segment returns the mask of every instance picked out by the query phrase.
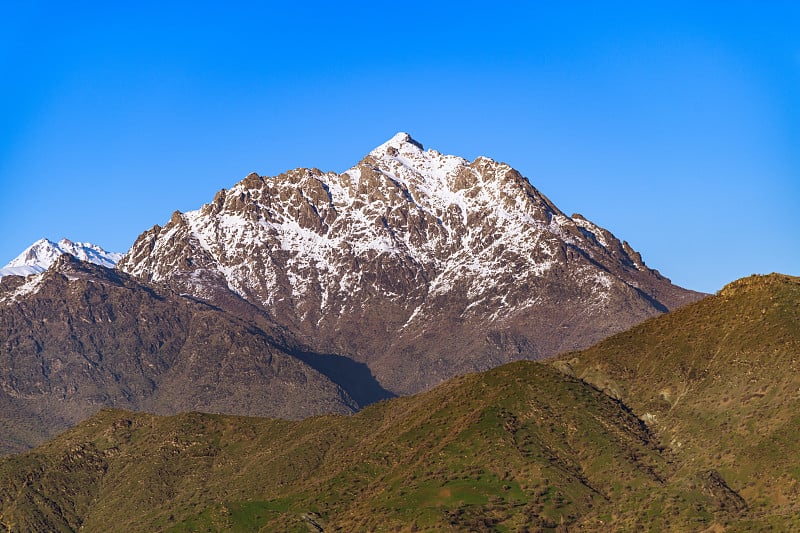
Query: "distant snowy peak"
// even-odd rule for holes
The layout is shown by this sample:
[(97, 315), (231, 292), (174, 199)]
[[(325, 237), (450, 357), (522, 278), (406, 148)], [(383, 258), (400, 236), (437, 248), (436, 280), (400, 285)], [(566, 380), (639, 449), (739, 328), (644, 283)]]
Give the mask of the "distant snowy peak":
[(79, 259), (112, 269), (124, 254), (113, 252), (108, 252), (99, 246), (84, 242), (73, 242), (65, 238), (56, 243), (44, 238), (34, 243), (0, 270), (0, 277), (11, 275), (18, 275), (25, 276), (40, 273), (47, 269), (63, 254), (69, 254)]

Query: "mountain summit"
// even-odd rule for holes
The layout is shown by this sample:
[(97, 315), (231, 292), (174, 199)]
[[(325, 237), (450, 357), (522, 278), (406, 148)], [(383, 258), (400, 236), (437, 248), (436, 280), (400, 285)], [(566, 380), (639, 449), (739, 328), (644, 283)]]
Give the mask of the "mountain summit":
[(176, 289), (228, 309), (249, 305), (300, 349), (341, 355), (366, 364), (385, 388), (399, 394), (420, 391), (458, 373), (485, 369), (518, 358), (539, 358), (586, 346), (642, 320), (700, 298), (701, 294), (679, 288), (650, 268), (628, 244), (579, 215), (566, 216), (514, 168), (483, 156), (472, 161), (426, 149), (406, 133), (398, 133), (343, 174), (299, 168), (272, 178), (251, 174), (194, 212), (175, 212), (165, 227), (155, 226), (141, 235), (118, 267), (149, 282), (167, 283)]

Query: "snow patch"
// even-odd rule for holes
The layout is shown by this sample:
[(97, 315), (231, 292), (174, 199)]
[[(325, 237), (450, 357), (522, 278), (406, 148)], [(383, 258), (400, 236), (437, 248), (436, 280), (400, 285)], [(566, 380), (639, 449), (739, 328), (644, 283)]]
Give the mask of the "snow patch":
[(44, 277), (43, 273), (40, 273), (29, 276), (23, 284), (18, 287), (11, 293), (0, 297), (0, 303), (4, 304), (13, 301), (17, 301), (24, 296), (37, 293), (42, 284)]

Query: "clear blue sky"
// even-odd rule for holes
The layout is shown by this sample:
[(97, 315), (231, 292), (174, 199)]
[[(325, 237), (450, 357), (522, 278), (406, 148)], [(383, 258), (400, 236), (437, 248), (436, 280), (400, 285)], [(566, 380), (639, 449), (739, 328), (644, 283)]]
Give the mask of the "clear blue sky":
[(41, 236), (90, 241), (114, 251), (126, 251), (141, 231), (168, 220), (172, 210), (193, 210), (252, 171), (270, 176), (298, 166), (343, 171), (398, 131), (407, 131), (427, 146), (471, 159), (482, 154), (511, 164), (568, 214), (579, 212), (632, 244), (649, 264), (682, 286), (712, 292), (739, 276), (777, 271), (800, 276), (800, 9), (797, 2), (376, 2), (25, 2), (4, 2), (0, 10), (0, 267)]

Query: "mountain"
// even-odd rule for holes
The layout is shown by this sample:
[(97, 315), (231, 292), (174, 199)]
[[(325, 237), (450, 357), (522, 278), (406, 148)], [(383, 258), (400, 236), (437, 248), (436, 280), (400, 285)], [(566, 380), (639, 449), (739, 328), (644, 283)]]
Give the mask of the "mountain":
[(424, 148), (407, 134), (399, 133), (342, 174), (300, 168), (272, 178), (252, 174), (194, 212), (175, 212), (165, 227), (155, 226), (141, 235), (118, 265), (120, 269), (149, 282), (166, 283), (177, 290), (238, 313), (244, 302), (256, 307), (265, 323), (284, 332), (297, 349), (340, 355), (367, 365), (383, 387), (397, 394), (417, 393), (457, 374), (490, 368), (511, 360), (537, 359), (586, 346), (645, 319), (693, 301), (704, 295), (677, 287), (646, 264), (628, 244), (579, 215), (566, 216), (512, 167), (482, 156), (471, 162)]
[(42, 272), (51, 266), (60, 255), (69, 254), (79, 259), (110, 268), (113, 268), (124, 255), (116, 252), (107, 252), (99, 246), (89, 243), (73, 242), (65, 238), (56, 243), (44, 238), (34, 243), (0, 270), (0, 278), (11, 275), (26, 276)]
[[(145, 284), (124, 273), (75, 259), (71, 254), (64, 254), (44, 273), (27, 278), (11, 276), (0, 281), (0, 454), (28, 448), (83, 420), (105, 406), (168, 414), (195, 410), (293, 418), (301, 418), (324, 413), (351, 413), (362, 406), (339, 385), (306, 363), (314, 354), (289, 354), (267, 333), (246, 321), (201, 302), (181, 296), (165, 288)], [(358, 368), (349, 368), (357, 376)]]
[(398, 134), (342, 175), (302, 168), (271, 179), (252, 174), (195, 212), (175, 213), (167, 225), (144, 232), (114, 270), (107, 269), (119, 256), (85, 243), (39, 241), (10, 265), (44, 272), (34, 277), (5, 276), (0, 283), (0, 454), (30, 447), (107, 406), (169, 414), (187, 410), (297, 418), (326, 413), (351, 413), (375, 401), (430, 388), (451, 376), (494, 367), (511, 360), (539, 358), (585, 344), (702, 295), (676, 287), (648, 266), (628, 245), (579, 215), (565, 216), (511, 167), (482, 157), (473, 162), (424, 149), (406, 134)]
[(799, 529), (800, 403), (797, 362), (800, 345), (800, 278), (774, 275), (750, 277), (730, 284), (714, 296), (654, 318), (585, 350), (545, 363), (523, 361), (453, 379), (425, 393), (374, 404), (351, 417), (325, 416), (295, 422), (191, 413), (169, 418), (107, 410), (31, 452), (0, 459), (0, 524), (8, 530), (158, 531), (393, 531), (795, 531)]

